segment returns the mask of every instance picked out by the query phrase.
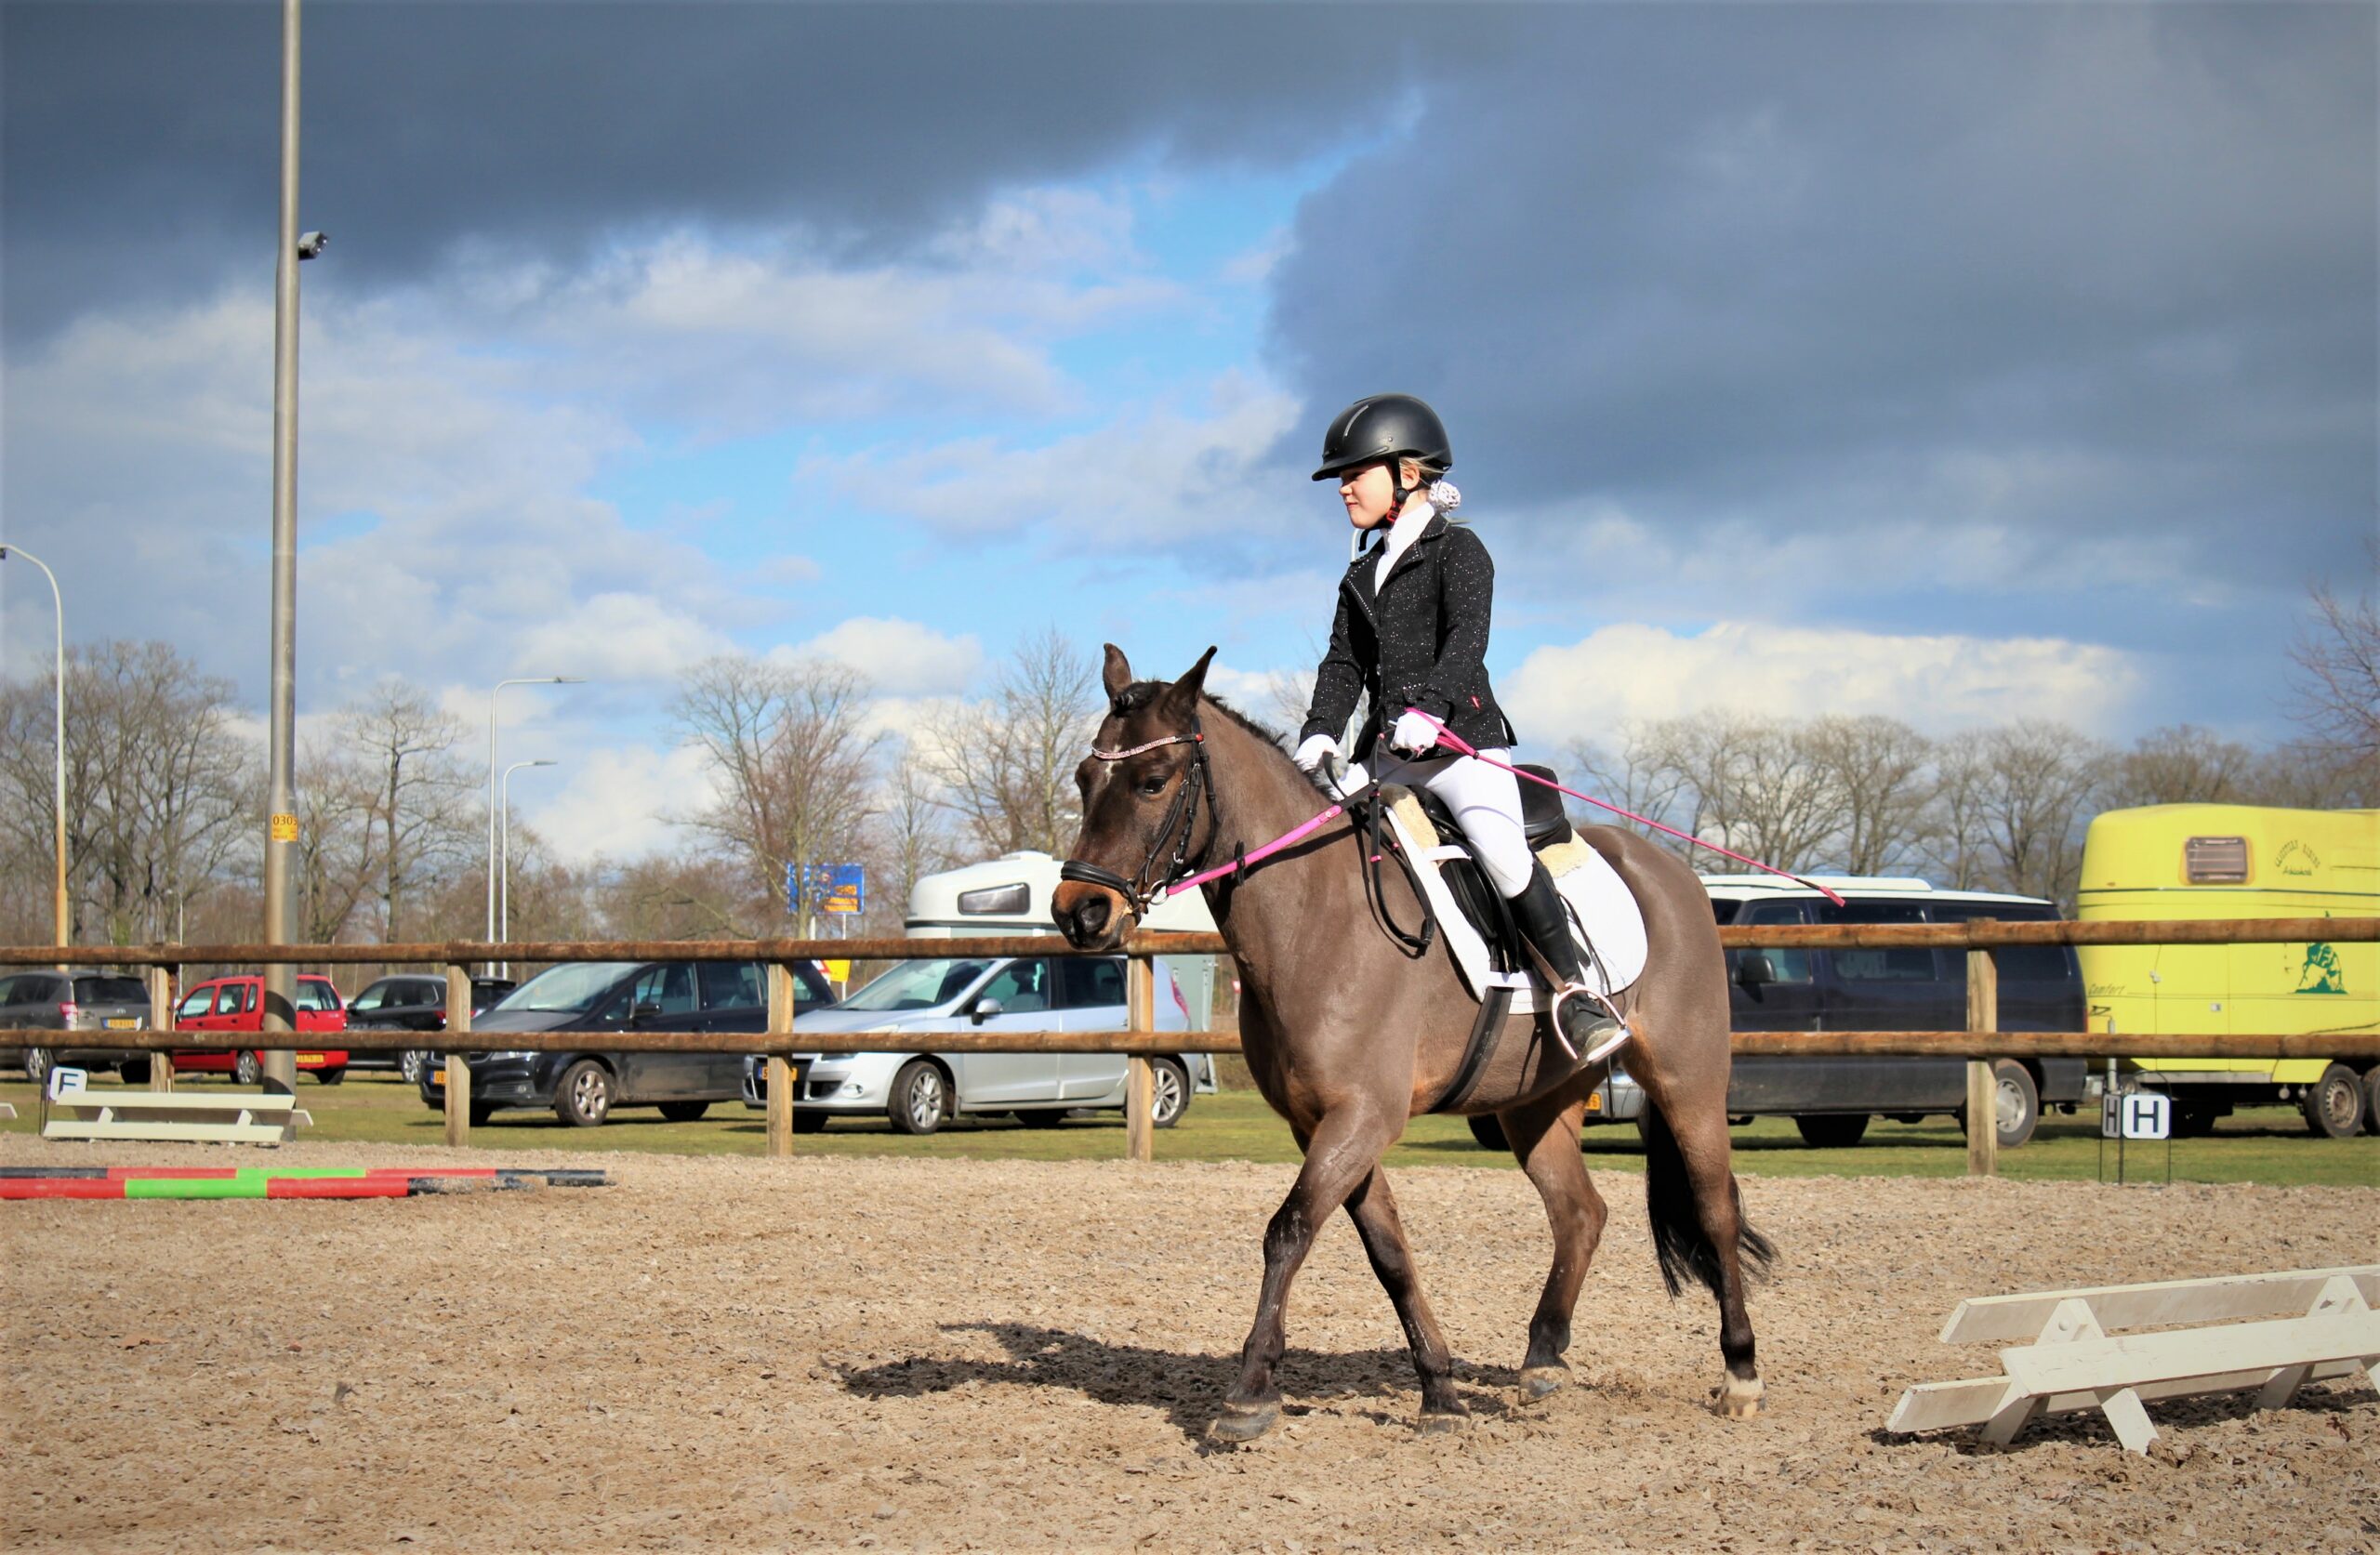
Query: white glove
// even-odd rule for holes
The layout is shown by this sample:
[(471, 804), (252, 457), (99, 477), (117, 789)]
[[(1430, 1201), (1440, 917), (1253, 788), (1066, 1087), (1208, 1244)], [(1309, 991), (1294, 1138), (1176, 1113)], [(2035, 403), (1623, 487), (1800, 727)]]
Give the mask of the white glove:
[(1409, 710), (1398, 718), (1393, 729), (1391, 743), (1394, 747), (1410, 755), (1419, 756), (1435, 746), (1438, 741), (1438, 731), (1435, 725), (1417, 710)]
[(1342, 754), (1338, 742), (1328, 734), (1318, 733), (1306, 739), (1296, 750), (1292, 759), (1298, 767), (1310, 773), (1318, 772), (1326, 757), (1338, 756)]

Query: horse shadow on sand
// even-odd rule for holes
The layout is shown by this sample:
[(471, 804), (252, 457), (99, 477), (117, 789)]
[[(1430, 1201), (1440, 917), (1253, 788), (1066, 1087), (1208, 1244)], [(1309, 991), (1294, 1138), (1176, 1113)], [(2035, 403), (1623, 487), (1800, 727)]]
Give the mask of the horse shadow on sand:
[[(1163, 1408), (1169, 1422), (1199, 1445), (1240, 1370), (1240, 1358), (1109, 1343), (1079, 1333), (1012, 1322), (942, 1324), (942, 1333), (987, 1335), (1007, 1353), (1005, 1361), (918, 1355), (874, 1366), (834, 1368), (847, 1390), (870, 1399), (923, 1397), (976, 1383), (1003, 1383), (1074, 1391), (1103, 1404)], [(1419, 1414), (1419, 1390), (1408, 1351), (1401, 1348), (1330, 1353), (1291, 1348), (1276, 1372), (1286, 1381), (1284, 1417), (1292, 1420), (1317, 1406), (1356, 1401), (1352, 1411), (1382, 1424), (1408, 1423)], [(1508, 1414), (1518, 1377), (1517, 1369), (1457, 1363), (1454, 1375), (1464, 1403), (1477, 1417)]]

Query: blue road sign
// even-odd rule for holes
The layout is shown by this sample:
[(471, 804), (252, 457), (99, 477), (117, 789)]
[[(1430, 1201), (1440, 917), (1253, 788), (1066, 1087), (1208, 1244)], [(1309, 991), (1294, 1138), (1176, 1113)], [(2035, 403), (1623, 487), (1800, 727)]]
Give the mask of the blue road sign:
[(788, 913), (798, 912), (805, 900), (818, 910), (832, 914), (860, 914), (865, 912), (865, 867), (859, 864), (787, 863), (786, 883)]

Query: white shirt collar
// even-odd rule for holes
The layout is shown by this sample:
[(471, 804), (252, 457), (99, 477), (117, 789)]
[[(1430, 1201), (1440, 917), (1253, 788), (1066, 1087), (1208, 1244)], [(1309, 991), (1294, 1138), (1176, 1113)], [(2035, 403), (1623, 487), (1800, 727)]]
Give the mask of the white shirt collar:
[(1398, 559), (1418, 540), (1432, 520), (1437, 516), (1435, 508), (1425, 502), (1403, 511), (1393, 523), (1381, 549), (1381, 556), (1374, 573), (1375, 591), (1382, 585)]

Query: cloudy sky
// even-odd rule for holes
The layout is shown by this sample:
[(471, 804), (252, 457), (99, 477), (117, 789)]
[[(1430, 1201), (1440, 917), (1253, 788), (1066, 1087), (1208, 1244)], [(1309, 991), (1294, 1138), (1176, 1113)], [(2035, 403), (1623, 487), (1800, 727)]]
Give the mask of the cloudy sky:
[[(1310, 666), (1346, 543), (1334, 495), (1305, 479), (1330, 413), (1363, 392), (1418, 391), (1449, 421), (1469, 517), (1501, 563), (1492, 666), (1531, 745), (1714, 703), (1790, 716), (1883, 710), (1937, 731), (2037, 713), (2119, 740), (2184, 718), (2254, 741), (2282, 737), (2288, 635), (2309, 580), (2360, 586), (2376, 506), (2375, 13), (2372, 5), (1162, 6), (316, 3), (307, 12), (303, 225), (332, 235), (304, 276), (299, 708), (322, 713), (389, 672), (431, 686), (477, 723), (501, 677), (578, 674), (587, 687), (507, 693), (507, 757), (554, 756), (514, 797), (568, 854), (653, 848), (696, 776), (660, 717), (676, 670), (729, 648), (846, 658), (905, 705), (969, 693), (1021, 638), (1051, 625), (1170, 675), (1213, 641), (1226, 689)], [(280, 9), (277, 5), (0, 4), (2, 536), (58, 568), (73, 638), (159, 637), (264, 698)], [(0, 639), (13, 675), (46, 668), (51, 616), (39, 576), (0, 564)]]

